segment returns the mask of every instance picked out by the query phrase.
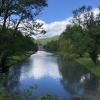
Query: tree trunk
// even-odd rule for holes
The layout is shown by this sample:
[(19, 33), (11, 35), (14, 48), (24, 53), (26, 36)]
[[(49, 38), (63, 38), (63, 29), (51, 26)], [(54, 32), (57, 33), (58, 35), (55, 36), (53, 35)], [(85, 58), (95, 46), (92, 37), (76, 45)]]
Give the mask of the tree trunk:
[(90, 57), (95, 64), (97, 64), (97, 59), (98, 57), (96, 47), (93, 51), (92, 49), (92, 52), (89, 53)]
[[(9, 15), (8, 14), (10, 9), (9, 9), (11, 2), (9, 0), (6, 2), (6, 6), (5, 9), (3, 13), (4, 13), (4, 20), (2, 28), (3, 30), (6, 26), (6, 22)], [(2, 1), (5, 2), (5, 0)]]
[(16, 30), (18, 30), (18, 27), (20, 23), (20, 21), (19, 21), (16, 26), (15, 29)]
[(4, 20), (2, 28), (3, 30), (6, 26), (6, 22), (8, 17), (8, 8), (5, 13)]
[(7, 71), (6, 62), (8, 55), (8, 51), (5, 51), (1, 53), (0, 58), (0, 65), (2, 72), (3, 72)]
[(15, 30), (18, 30), (18, 27), (21, 22), (22, 18), (22, 15), (15, 27)]

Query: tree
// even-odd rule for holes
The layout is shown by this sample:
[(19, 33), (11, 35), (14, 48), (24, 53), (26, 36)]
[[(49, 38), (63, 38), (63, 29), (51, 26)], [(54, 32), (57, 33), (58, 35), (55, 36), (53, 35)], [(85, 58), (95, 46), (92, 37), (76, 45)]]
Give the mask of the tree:
[(70, 39), (71, 41), (71, 42), (75, 48), (77, 50), (74, 50), (80, 54), (80, 56), (84, 54), (84, 52), (88, 52), (90, 56), (90, 57), (93, 61), (96, 65), (97, 64), (97, 60), (99, 51), (100, 37), (100, 8), (98, 8), (98, 14), (95, 15), (92, 9), (92, 7), (88, 6), (89, 7), (84, 6), (80, 8), (73, 11), (73, 25), (72, 24), (69, 28), (68, 26), (67, 28), (63, 34), (66, 39)]
[(53, 40), (49, 42), (45, 45), (45, 49), (52, 52), (57, 52), (58, 50), (58, 40)]
[(20, 32), (21, 31), (16, 31), (12, 29), (7, 30), (9, 29), (2, 31), (1, 29), (0, 32), (0, 45), (1, 43), (0, 48), (0, 67), (5, 69), (10, 66), (7, 66), (7, 59), (11, 56), (15, 55), (19, 55), (23, 54), (28, 51), (36, 51), (37, 49), (36, 45), (31, 37), (27, 37), (22, 35)]
[[(46, 0), (0, 0), (0, 19), (2, 18), (3, 20), (2, 25), (0, 27), (0, 67), (5, 68), (6, 64), (6, 61), (9, 56), (16, 54), (18, 54), (31, 50), (35, 51), (37, 49), (35, 44), (29, 34), (30, 34), (35, 35), (32, 32), (33, 32), (37, 29), (38, 30), (40, 30), (41, 27), (42, 29), (42, 25), (36, 23), (32, 23), (31, 28), (30, 26), (31, 31), (30, 33), (27, 34), (27, 36), (21, 31), (18, 30), (20, 23), (26, 24), (25, 23), (25, 21), (30, 22), (35, 22), (35, 17), (40, 14), (40, 13), (45, 6), (47, 6)], [(43, 30), (40, 31), (40, 33), (45, 33), (45, 31)], [(11, 26), (15, 25), (14, 26), (14, 27)], [(26, 28), (28, 27), (23, 27)]]
[(43, 27), (43, 24), (40, 23), (36, 21), (24, 21), (20, 24), (22, 24), (21, 27), (19, 25), (19, 30), (24, 33), (22, 34), (25, 34), (25, 36), (29, 36), (28, 37), (32, 35), (34, 35), (45, 34), (46, 32)]
[(2, 18), (3, 16), (4, 21), (3, 22), (2, 29), (6, 27), (6, 23), (9, 16), (12, 17), (15, 15), (17, 15), (18, 18), (17, 21), (15, 29), (19, 28), (18, 27), (18, 26), (23, 19), (32, 19), (40, 13), (43, 8), (43, 7), (47, 6), (46, 1), (47, 0), (0, 0), (0, 5), (1, 3), (0, 8), (0, 14)]
[(67, 52), (71, 55), (72, 54), (76, 55), (74, 54), (76, 54), (81, 57), (83, 56), (87, 49), (88, 45), (87, 44), (87, 39), (88, 41), (87, 33), (86, 35), (81, 26), (75, 25), (73, 26), (68, 26), (61, 36), (64, 40), (65, 38), (66, 44), (66, 48), (67, 46), (66, 51)]

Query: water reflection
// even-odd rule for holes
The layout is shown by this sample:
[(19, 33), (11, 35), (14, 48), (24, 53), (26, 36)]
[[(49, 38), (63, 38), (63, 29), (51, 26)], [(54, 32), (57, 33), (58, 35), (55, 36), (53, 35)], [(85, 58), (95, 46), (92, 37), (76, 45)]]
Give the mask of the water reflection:
[(63, 76), (63, 80), (62, 78), (61, 83), (63, 84), (64, 88), (70, 92), (70, 94), (77, 96), (81, 96), (82, 95), (84, 91), (82, 87), (81, 80), (83, 80), (82, 77), (84, 74), (85, 72), (86, 74), (85, 70), (82, 69), (79, 64), (74, 61), (70, 60), (66, 61), (65, 63), (65, 61), (61, 61), (61, 64), (60, 65), (62, 66), (60, 70), (61, 70)]
[(62, 78), (61, 82), (66, 90), (70, 92), (72, 95), (71, 100), (99, 100), (100, 96), (100, 81), (95, 77), (93, 76), (95, 75), (89, 74), (91, 73), (86, 70), (86, 68), (85, 70), (83, 66), (73, 60), (69, 60), (65, 62), (63, 59), (62, 61), (58, 61), (60, 62), (60, 66), (62, 66), (60, 70), (62, 73), (63, 78)]
[(31, 65), (24, 66), (24, 64), (22, 65), (20, 79), (20, 86), (21, 90), (25, 89), (32, 85), (33, 84), (37, 84), (38, 88), (37, 89), (33, 91), (35, 96), (37, 95), (41, 95), (47, 93), (54, 95), (56, 95), (60, 97), (60, 99), (65, 97), (69, 98), (70, 94), (69, 95), (68, 91), (65, 91), (60, 81), (62, 78), (62, 76), (59, 70), (59, 69), (58, 65), (59, 66), (57, 62), (57, 57), (52, 54), (53, 53), (49, 53), (42, 51), (38, 51), (37, 53), (33, 55), (28, 59), (30, 64)]
[(99, 80), (92, 75), (81, 65), (73, 60), (70, 60), (64, 59), (60, 57), (55, 56), (54, 54), (42, 51), (38, 51), (30, 57), (20, 64), (13, 66), (10, 68), (8, 73), (6, 73), (6, 75), (5, 79), (0, 79), (0, 90), (1, 92), (3, 88), (12, 93), (13, 94), (19, 93), (24, 91), (24, 90), (29, 88), (31, 86), (37, 85), (37, 89), (33, 89), (33, 96), (37, 96), (42, 95), (46, 93), (48, 93), (52, 95), (55, 95), (59, 97), (59, 100), (99, 100), (100, 98), (100, 80)]
[[(53, 58), (51, 53), (46, 53), (42, 51), (38, 51), (36, 54), (30, 57), (30, 60), (32, 60), (31, 65), (26, 68), (24, 68), (26, 67), (22, 68), (21, 73), (22, 73), (20, 79), (20, 80), (24, 80), (28, 78), (32, 78), (33, 77), (35, 79), (40, 79), (44, 77), (50, 77), (54, 79), (60, 79), (62, 77), (60, 73), (58, 67), (57, 60), (54, 56)], [(52, 57), (49, 57), (50, 56)], [(28, 71), (25, 71), (26, 70)]]

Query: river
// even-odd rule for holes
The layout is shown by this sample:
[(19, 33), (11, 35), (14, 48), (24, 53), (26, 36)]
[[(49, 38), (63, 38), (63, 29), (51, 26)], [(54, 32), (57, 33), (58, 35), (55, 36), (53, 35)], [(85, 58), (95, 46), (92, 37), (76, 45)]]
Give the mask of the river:
[(58, 56), (48, 52), (42, 51), (37, 51), (36, 53), (32, 55), (24, 61), (21, 63), (11, 67), (8, 72), (5, 81), (4, 79), (0, 79), (0, 90), (5, 89), (7, 89), (14, 94), (23, 92), (25, 89), (29, 89), (30, 87), (35, 86), (35, 87), (32, 92), (32, 95), (35, 96), (40, 96), (48, 93), (48, 94), (56, 96), (60, 99), (58, 100), (100, 100), (100, 80), (98, 79), (86, 70), (83, 66), (72, 60), (66, 60)]

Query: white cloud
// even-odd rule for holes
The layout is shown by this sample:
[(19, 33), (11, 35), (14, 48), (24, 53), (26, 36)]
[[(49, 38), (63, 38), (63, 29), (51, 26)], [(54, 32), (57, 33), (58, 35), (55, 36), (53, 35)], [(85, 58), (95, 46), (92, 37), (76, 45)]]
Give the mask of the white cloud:
[(43, 23), (43, 28), (48, 32), (44, 35), (40, 35), (36, 36), (37, 38), (41, 37), (40, 38), (52, 37), (53, 36), (60, 35), (65, 29), (68, 24), (70, 24), (70, 21), (72, 17), (69, 18), (61, 21), (56, 21), (51, 23), (47, 23), (43, 21), (38, 19), (37, 22)]

